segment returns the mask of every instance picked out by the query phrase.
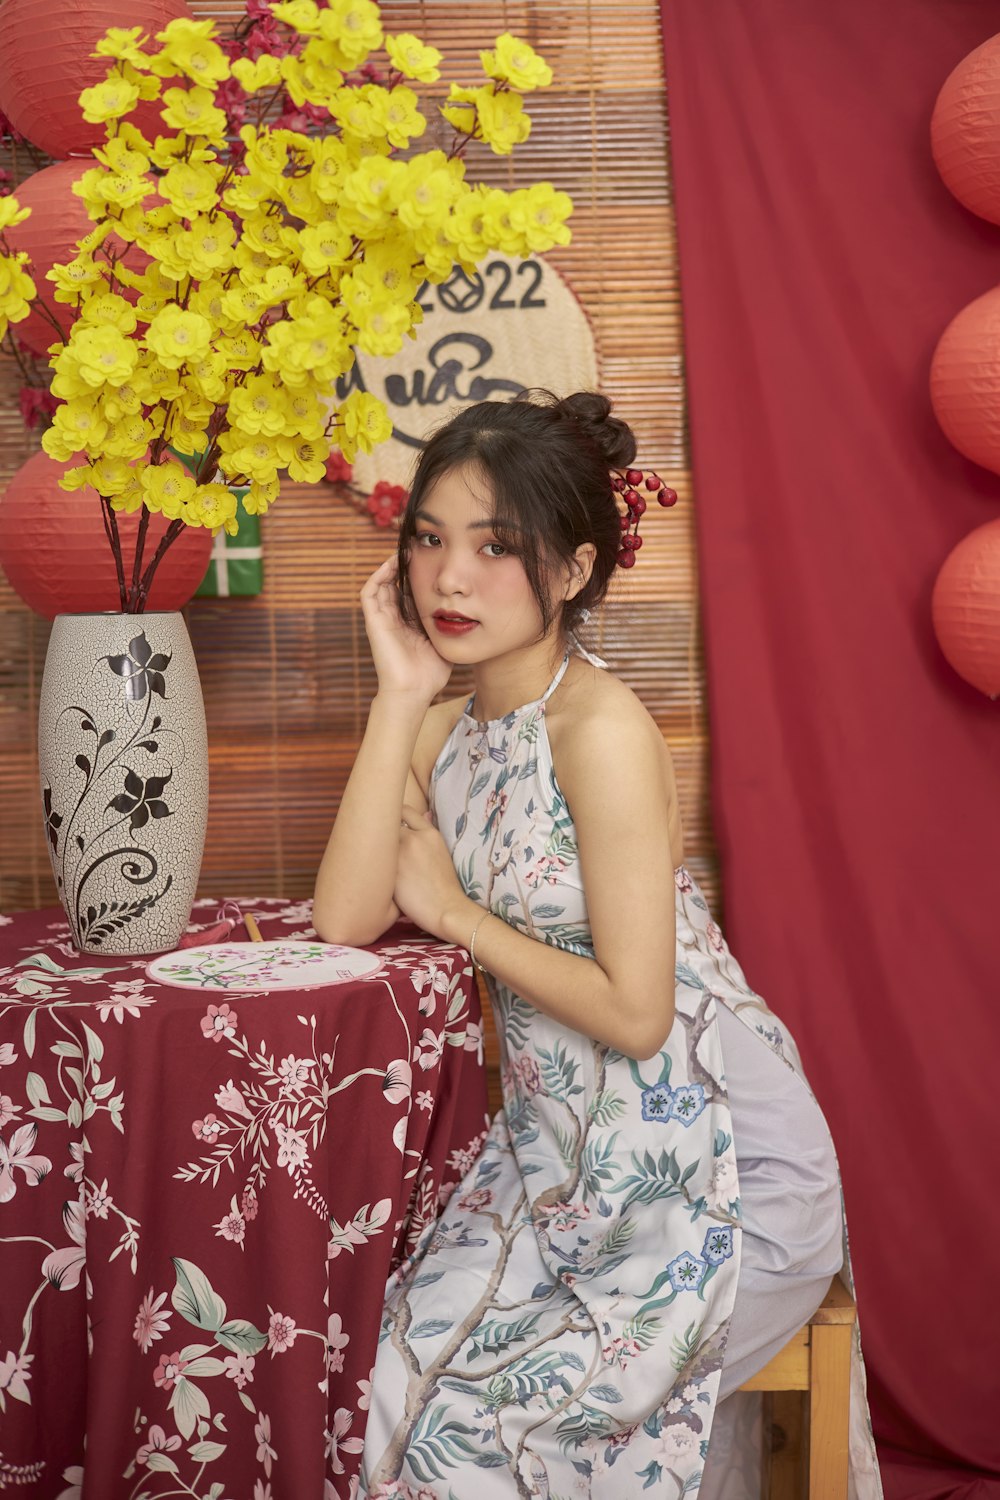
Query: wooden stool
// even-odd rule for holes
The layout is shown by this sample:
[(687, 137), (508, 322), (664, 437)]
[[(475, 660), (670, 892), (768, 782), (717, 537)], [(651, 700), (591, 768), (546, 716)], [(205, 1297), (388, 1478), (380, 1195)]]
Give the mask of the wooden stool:
[(739, 1389), (764, 1392), (763, 1461), (763, 1494), (767, 1500), (845, 1500), (848, 1495), (850, 1368), (856, 1309), (850, 1295), (836, 1275), (825, 1299), (809, 1321), (762, 1370)]

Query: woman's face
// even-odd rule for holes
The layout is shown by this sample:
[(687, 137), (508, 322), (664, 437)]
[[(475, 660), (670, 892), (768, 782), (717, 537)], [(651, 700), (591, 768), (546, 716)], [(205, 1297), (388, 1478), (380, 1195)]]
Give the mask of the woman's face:
[(408, 575), (413, 601), (424, 630), (440, 655), (459, 664), (486, 661), (538, 641), (543, 635), (542, 615), (520, 559), (505, 550), (492, 529), (493, 500), (488, 481), (479, 469), (470, 465), (448, 471), (426, 492), (416, 516), (415, 535), (409, 549)]

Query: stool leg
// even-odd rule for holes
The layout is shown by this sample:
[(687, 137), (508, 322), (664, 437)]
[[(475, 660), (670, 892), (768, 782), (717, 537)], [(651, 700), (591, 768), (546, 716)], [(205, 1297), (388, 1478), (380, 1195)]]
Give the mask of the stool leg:
[(809, 1500), (845, 1500), (848, 1494), (850, 1377), (851, 1346), (853, 1330), (849, 1324), (835, 1325), (814, 1325), (811, 1330), (809, 1409)]
[(765, 1392), (763, 1419), (763, 1455), (762, 1494), (765, 1500), (805, 1500), (804, 1428), (803, 1393), (794, 1391)]

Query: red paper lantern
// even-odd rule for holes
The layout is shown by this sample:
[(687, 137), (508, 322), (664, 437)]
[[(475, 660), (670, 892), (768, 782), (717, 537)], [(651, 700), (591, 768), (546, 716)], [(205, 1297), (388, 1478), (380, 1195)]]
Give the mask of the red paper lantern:
[(930, 378), (930, 391), (933, 408), (944, 433), (961, 453), (991, 471), (1000, 473), (1000, 288), (995, 288), (978, 298), (957, 314), (942, 335), (932, 359)]
[(1000, 694), (1000, 520), (993, 520), (974, 530), (957, 544), (941, 568), (932, 594), (932, 617), (935, 633), (945, 657), (962, 678), (994, 699)]
[(931, 143), (934, 160), (947, 187), (971, 211), (993, 223), (1000, 223), (1000, 34), (983, 43), (959, 63), (944, 83), (937, 100), (931, 121)]
[[(57, 485), (60, 474), (81, 460), (60, 463), (41, 451), (30, 457), (11, 479), (0, 502), (0, 565), (14, 589), (35, 612), (52, 619), (57, 613), (87, 613), (121, 609), (112, 549), (105, 534), (99, 497), (92, 488), (66, 492)], [(192, 597), (208, 566), (213, 539), (212, 532), (203, 528), (185, 528), (158, 566), (149, 593), (147, 608), (163, 611), (178, 610)], [(140, 513), (118, 514), (127, 579), (131, 571)], [(144, 545), (144, 565), (148, 565), (169, 523), (161, 515), (151, 516)]]
[[(0, 109), (20, 133), (51, 157), (62, 158), (73, 152), (86, 152), (105, 141), (104, 125), (85, 123), (78, 101), (81, 91), (104, 80), (112, 59), (90, 57), (97, 42), (110, 27), (140, 27), (152, 37), (174, 18), (193, 15), (183, 0), (134, 0), (129, 4), (101, 0), (5, 0), (0, 5)], [(141, 105), (128, 118), (147, 134), (165, 133), (156, 100)]]

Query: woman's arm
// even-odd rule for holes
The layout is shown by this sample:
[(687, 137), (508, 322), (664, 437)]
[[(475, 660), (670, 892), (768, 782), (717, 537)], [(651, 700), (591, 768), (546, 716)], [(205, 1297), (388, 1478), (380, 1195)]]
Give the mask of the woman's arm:
[(400, 915), (393, 898), (400, 844), (403, 800), (426, 812), (426, 799), (411, 764), (432, 700), (445, 685), (451, 670), (422, 632), (406, 624), (400, 615), (395, 558), (390, 558), (366, 581), (361, 597), (366, 627), (378, 676), (378, 690), (370, 708), (366, 729), (318, 872), (314, 895), (314, 926), (324, 940), (354, 945), (375, 941)]
[(658, 729), (636, 700), (617, 702), (614, 713), (597, 709), (580, 718), (560, 749), (558, 777), (575, 823), (595, 958), (577, 956), (521, 933), (464, 896), (454, 878), (447, 851), (435, 829), (427, 827), (403, 835), (396, 900), (409, 916), (443, 939), (467, 947), (477, 922), (476, 957), (499, 981), (556, 1020), (637, 1059), (655, 1055), (670, 1033), (674, 1011), (675, 926), (673, 866), (668, 833), (671, 775)]

